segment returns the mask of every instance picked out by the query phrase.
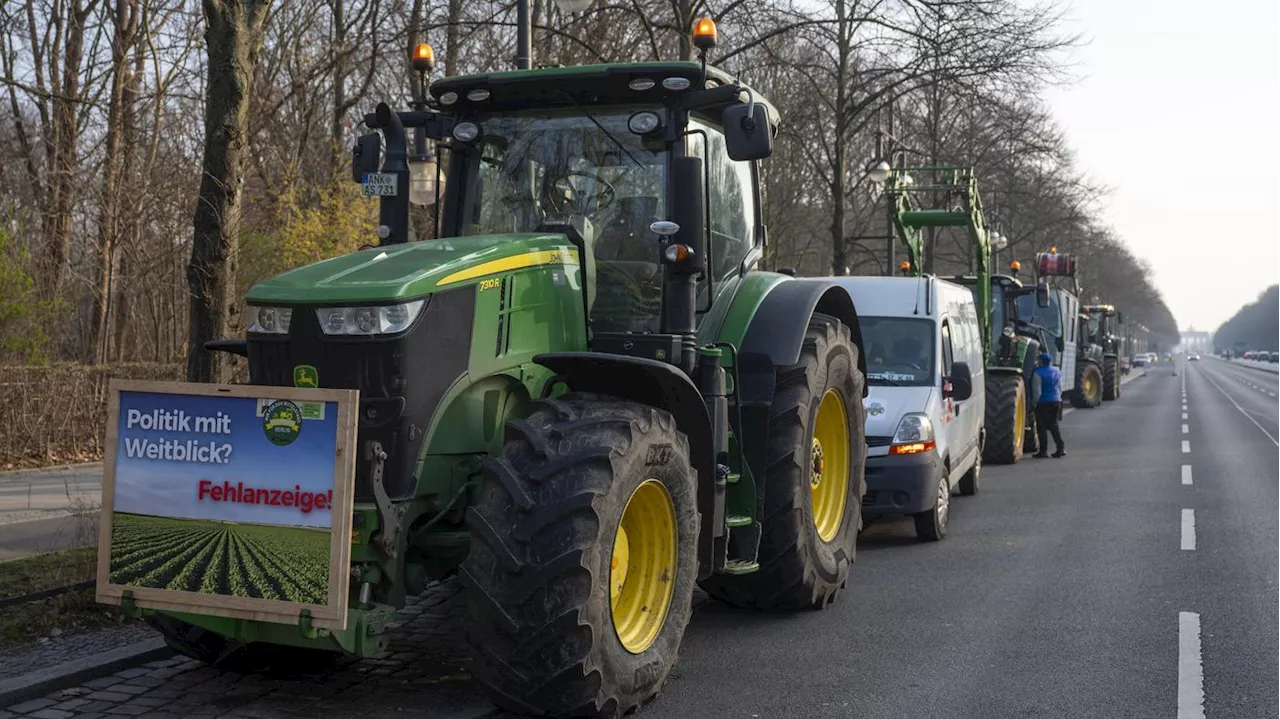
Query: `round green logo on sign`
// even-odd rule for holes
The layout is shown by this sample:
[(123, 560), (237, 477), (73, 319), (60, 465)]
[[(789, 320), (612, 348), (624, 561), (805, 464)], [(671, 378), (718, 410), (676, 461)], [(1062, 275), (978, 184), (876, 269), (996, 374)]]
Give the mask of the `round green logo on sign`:
[(295, 441), (299, 434), (302, 418), (301, 412), (297, 405), (292, 402), (284, 400), (280, 400), (271, 403), (266, 407), (263, 415), (264, 419), (264, 432), (269, 441), (278, 446), (288, 445)]

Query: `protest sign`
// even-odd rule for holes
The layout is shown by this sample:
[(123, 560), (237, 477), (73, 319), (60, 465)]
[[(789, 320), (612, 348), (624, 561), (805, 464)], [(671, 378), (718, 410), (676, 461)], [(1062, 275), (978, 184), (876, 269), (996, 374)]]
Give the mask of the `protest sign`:
[(113, 380), (110, 387), (98, 564), (98, 601), (119, 604), (127, 592), (136, 606), (296, 624), (305, 611), (314, 627), (345, 628), (354, 472), (357, 392), (345, 390)]

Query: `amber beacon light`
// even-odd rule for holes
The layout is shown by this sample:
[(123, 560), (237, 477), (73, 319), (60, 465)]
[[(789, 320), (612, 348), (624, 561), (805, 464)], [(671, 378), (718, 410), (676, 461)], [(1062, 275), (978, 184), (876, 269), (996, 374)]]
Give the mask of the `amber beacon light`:
[(707, 17), (702, 17), (696, 22), (693, 32), (693, 42), (696, 47), (704, 51), (715, 47), (717, 42), (717, 30), (714, 21)]
[(420, 43), (414, 49), (412, 58), (412, 62), (414, 69), (420, 72), (429, 72), (433, 70), (435, 65), (434, 52), (433, 48), (427, 43)]

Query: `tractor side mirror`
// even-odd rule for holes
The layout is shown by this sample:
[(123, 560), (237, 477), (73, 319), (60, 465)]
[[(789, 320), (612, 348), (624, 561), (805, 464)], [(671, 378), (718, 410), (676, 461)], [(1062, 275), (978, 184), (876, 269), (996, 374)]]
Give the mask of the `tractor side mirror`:
[(1041, 308), (1047, 308), (1051, 306), (1048, 286), (1044, 283), (1038, 283), (1035, 290), (1036, 302), (1037, 306)]
[(771, 156), (773, 148), (773, 138), (766, 106), (759, 103), (731, 105), (722, 112), (722, 123), (728, 156), (733, 160), (738, 161), (760, 160)]
[(957, 361), (952, 363), (949, 379), (951, 390), (949, 395), (953, 400), (960, 401), (967, 400), (972, 396), (973, 384), (971, 370), (967, 362)]
[(369, 133), (359, 137), (352, 149), (352, 181), (359, 183), (363, 182), (365, 174), (378, 173), (381, 151), (381, 140), (378, 133)]

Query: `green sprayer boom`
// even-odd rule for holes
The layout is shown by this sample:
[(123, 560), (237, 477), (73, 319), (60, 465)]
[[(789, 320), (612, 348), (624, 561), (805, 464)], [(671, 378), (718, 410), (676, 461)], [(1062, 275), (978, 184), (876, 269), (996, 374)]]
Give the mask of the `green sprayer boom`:
[(923, 229), (933, 227), (964, 227), (974, 245), (978, 286), (974, 294), (982, 329), (984, 346), (989, 346), (991, 337), (990, 239), (973, 168), (949, 166), (918, 166), (893, 169), (887, 184), (889, 199), (893, 206), (895, 227), (908, 252), (907, 273), (915, 276), (921, 273), (920, 261)]

